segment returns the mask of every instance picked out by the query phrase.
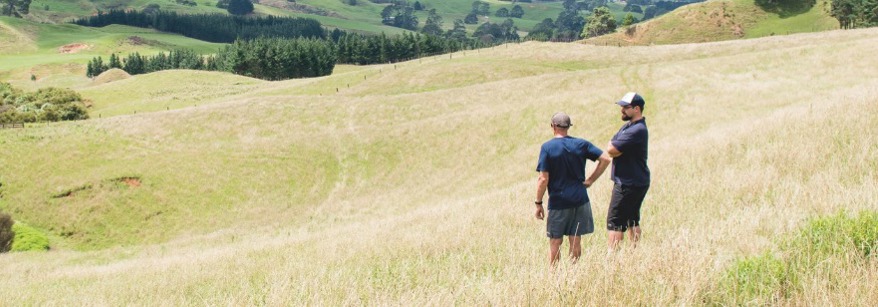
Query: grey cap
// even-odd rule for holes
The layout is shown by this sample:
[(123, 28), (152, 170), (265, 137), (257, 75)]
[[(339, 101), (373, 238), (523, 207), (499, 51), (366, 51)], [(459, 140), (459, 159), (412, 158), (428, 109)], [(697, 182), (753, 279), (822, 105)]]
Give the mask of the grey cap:
[(552, 120), (552, 124), (558, 127), (565, 128), (572, 126), (570, 117), (565, 113), (563, 112), (558, 112), (553, 115)]
[(644, 106), (645, 102), (643, 98), (638, 94), (634, 92), (629, 92), (624, 95), (621, 100), (620, 100), (616, 103), (621, 106), (626, 106), (630, 105), (637, 106)]

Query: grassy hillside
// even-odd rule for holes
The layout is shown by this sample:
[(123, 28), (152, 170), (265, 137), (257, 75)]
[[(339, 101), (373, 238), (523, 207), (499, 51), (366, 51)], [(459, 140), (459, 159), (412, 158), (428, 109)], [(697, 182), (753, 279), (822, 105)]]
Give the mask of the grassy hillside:
[[(878, 210), (878, 137), (864, 131), (878, 125), (878, 115), (864, 110), (878, 93), (877, 30), (865, 29), (704, 44), (622, 48), (572, 44), (527, 43), (391, 65), (340, 68), (334, 75), (316, 79), (266, 82), (219, 74), (173, 71), (133, 77), (82, 91), (106, 115), (92, 120), (32, 126), (26, 129), (0, 130), (1, 210), (52, 235), (52, 252), (0, 254), (0, 270), (13, 277), (0, 282), (0, 295), (14, 305), (107, 304), (192, 305), (196, 304), (339, 305), (355, 304), (582, 305), (611, 301), (621, 304), (692, 305), (730, 302), (713, 300), (712, 292), (740, 258), (782, 251), (778, 238), (795, 235), (809, 219), (842, 211)], [(577, 266), (564, 263), (553, 273), (546, 271), (544, 224), (532, 218), (536, 155), (540, 144), (551, 137), (547, 118), (562, 109), (574, 118), (573, 135), (584, 137), (603, 147), (621, 123), (615, 100), (631, 89), (645, 94), (651, 135), (650, 162), (654, 180), (643, 210), (645, 238), (637, 250), (626, 249), (614, 258), (605, 258), (605, 230), (585, 237), (583, 258)], [(790, 305), (815, 304), (867, 305), (878, 300), (876, 258), (841, 253), (843, 260), (800, 276), (793, 286), (756, 303)], [(597, 225), (602, 225), (612, 185), (603, 179), (590, 190)], [(179, 86), (196, 79), (198, 86)]]
[[(261, 0), (255, 7), (255, 13), (261, 14), (315, 18), (328, 27), (360, 32), (397, 34), (407, 30), (382, 25), (380, 14), (386, 4), (376, 4), (366, 0), (360, 0), (354, 7), (339, 0), (328, 1), (324, 0), (300, 0), (293, 2), (285, 0)], [(187, 6), (178, 4), (171, 0), (99, 0), (95, 1), (79, 0), (70, 1), (54, 0), (33, 0), (31, 7), (31, 13), (28, 18), (39, 21), (56, 22), (65, 22), (78, 17), (94, 14), (99, 10), (122, 9), (142, 9), (151, 4), (158, 4), (161, 9), (190, 13), (225, 13), (224, 9), (215, 8), (216, 0), (196, 1), (197, 6)], [(455, 19), (463, 19), (470, 11), (473, 0), (419, 0), (427, 9), (416, 12), (422, 27), (427, 18), (427, 10), (434, 8), (443, 17), (445, 29), (451, 29)], [(522, 19), (513, 19), (520, 30), (525, 32), (546, 18), (556, 19), (562, 8), (562, 2), (536, 2), (530, 3), (515, 3), (523, 7), (525, 14)], [(482, 0), (490, 4), (491, 13), (488, 18), (481, 17), (481, 22), (489, 21), (499, 23), (507, 19), (493, 16), (500, 7), (510, 9), (515, 5), (508, 1)], [(623, 6), (614, 3), (609, 5), (620, 20), (624, 14), (622, 10)], [(471, 33), (478, 25), (467, 25)], [(642, 14), (635, 14), (639, 19)]]
[[(782, 8), (766, 10), (754, 4), (754, 0), (714, 0), (684, 7), (673, 12), (619, 31), (615, 34), (588, 40), (594, 44), (635, 45), (662, 44), (715, 41), (837, 29), (838, 22), (826, 14), (828, 1), (821, 0), (811, 7)], [(352, 6), (341, 1), (301, 0), (294, 2), (283, 0), (264, 0), (256, 5), (256, 14), (303, 17), (318, 19), (324, 26), (358, 32), (398, 34), (407, 30), (381, 25), (380, 14), (385, 5), (363, 0)], [(65, 22), (74, 18), (93, 14), (99, 10), (120, 9), (142, 9), (151, 4), (158, 4), (162, 9), (188, 13), (224, 13), (224, 10), (215, 7), (215, 0), (201, 1), (195, 6), (180, 5), (170, 0), (125, 0), (77, 1), (35, 0), (32, 5), (32, 13), (28, 18), (36, 21)], [(490, 5), (491, 14), (487, 17), (480, 17), (480, 23), (487, 22), (499, 23), (506, 19), (493, 16), (499, 8), (511, 9), (515, 4), (523, 6), (526, 15), (520, 19), (513, 19), (523, 36), (545, 18), (555, 19), (562, 8), (562, 2), (513, 3), (508, 1), (486, 0)], [(423, 26), (427, 18), (427, 10), (434, 9), (443, 17), (445, 29), (450, 29), (455, 19), (463, 19), (471, 10), (472, 0), (422, 0), (425, 10), (415, 12)], [(628, 13), (622, 11), (624, 6), (618, 3), (608, 3), (618, 22)], [(478, 25), (467, 25), (471, 34)], [(634, 13), (635, 17), (642, 18), (642, 14)]]
[[(85, 77), (86, 63), (95, 56), (108, 57), (113, 51), (124, 56), (132, 52), (150, 54), (179, 48), (192, 49), (204, 54), (216, 52), (223, 44), (209, 43), (172, 34), (158, 32), (153, 30), (117, 25), (113, 25), (101, 28), (91, 28), (68, 24), (43, 24), (15, 18), (0, 17), (0, 38), (4, 39), (4, 44), (0, 46), (0, 81), (9, 82), (18, 87), (29, 89), (51, 86), (72, 87), (82, 87), (90, 84), (91, 80)], [(38, 78), (34, 83), (30, 79), (31, 74)]]
[(755, 4), (754, 0), (715, 0), (688, 5), (654, 19), (626, 28), (619, 28), (616, 33), (587, 40), (586, 43), (618, 45), (641, 45), (707, 42), (807, 32), (816, 32), (840, 28), (837, 20), (828, 15), (828, 1), (821, 0), (811, 7), (768, 11)]

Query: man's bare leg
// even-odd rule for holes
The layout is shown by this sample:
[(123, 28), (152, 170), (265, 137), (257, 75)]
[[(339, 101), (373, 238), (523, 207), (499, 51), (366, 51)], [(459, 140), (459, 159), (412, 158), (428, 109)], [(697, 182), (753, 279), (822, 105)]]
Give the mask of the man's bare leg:
[(550, 238), (550, 247), (549, 256), (550, 266), (553, 267), (556, 265), (560, 255), (560, 247), (563, 241), (563, 238)]
[(614, 231), (610, 230), (609, 232), (608, 230), (608, 253), (611, 253), (616, 251), (620, 248), (620, 244), (624, 237), (624, 233), (620, 231)]
[(570, 252), (570, 256), (572, 260), (573, 264), (577, 262), (581, 255), (581, 236), (569, 236), (568, 235), (570, 248), (569, 247)]
[(634, 248), (636, 248), (639, 240), (640, 240), (641, 236), (641, 230), (639, 226), (631, 226), (628, 231), (629, 239), (631, 240), (633, 249)]

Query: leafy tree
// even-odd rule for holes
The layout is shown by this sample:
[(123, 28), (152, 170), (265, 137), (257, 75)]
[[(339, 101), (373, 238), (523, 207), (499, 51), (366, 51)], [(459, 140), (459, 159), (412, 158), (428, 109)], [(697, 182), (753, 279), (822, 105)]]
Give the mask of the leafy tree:
[(616, 28), (616, 22), (612, 15), (607, 7), (594, 8), (592, 15), (588, 21), (582, 32), (581, 37), (586, 38), (594, 37), (613, 32)]
[(509, 17), (510, 15), (509, 10), (506, 8), (501, 8), (497, 10), (495, 14), (498, 17)]
[(626, 27), (638, 22), (637, 18), (634, 17), (632, 13), (628, 13), (623, 19), (622, 24), (623, 27)]
[(415, 1), (413, 5), (413, 8), (418, 11), (420, 11), (424, 9), (424, 7), (419, 1)]
[(430, 9), (428, 12), (428, 16), (424, 26), (422, 32), (429, 35), (440, 36), (443, 34), (442, 25), (443, 21), (441, 16), (439, 16), (435, 9)]
[(414, 8), (401, 4), (391, 4), (383, 9), (381, 13), (382, 23), (388, 25), (405, 29), (416, 30), (419, 22), (417, 16), (414, 15)]
[(585, 18), (581, 16), (578, 10), (563, 10), (555, 21), (554, 38), (564, 40), (571, 40), (579, 37), (585, 23)]
[(490, 11), (490, 7), (489, 3), (484, 2), (480, 1), (474, 1), (472, 4), (471, 9), (471, 13), (478, 15), (482, 15), (486, 16), (489, 15)]
[(229, 2), (227, 10), (230, 14), (235, 15), (244, 15), (252, 13), (254, 9), (253, 3), (249, 0), (229, 0)]
[(482, 24), (474, 31), (473, 36), (478, 38), (483, 41), (488, 42), (508, 41), (509, 40), (518, 40), (517, 27), (514, 26), (514, 22), (510, 19), (508, 19), (501, 24), (496, 24), (488, 22)]
[(838, 20), (841, 27), (845, 29), (869, 27), (878, 26), (878, 1), (870, 0), (833, 0), (829, 14)]
[(511, 10), (509, 16), (511, 17), (518, 18), (522, 18), (524, 14), (524, 12), (523, 8), (519, 5), (515, 5)]
[(657, 16), (657, 10), (656, 6), (652, 5), (646, 7), (643, 14), (643, 20), (646, 20), (651, 19)]
[(22, 15), (27, 15), (29, 12), (29, 7), (31, 3), (31, 0), (0, 0), (0, 15), (9, 16), (22, 17)]
[(464, 21), (457, 18), (454, 22), (453, 29), (447, 31), (445, 36), (450, 39), (458, 41), (463, 41), (467, 40), (466, 35), (466, 29), (464, 25)]
[(555, 28), (555, 22), (550, 18), (546, 18), (534, 27), (528, 34), (529, 35), (525, 38), (529, 40), (534, 40), (545, 41), (551, 39), (553, 36)]
[(467, 15), (466, 16), (463, 21), (464, 21), (465, 24), (477, 24), (478, 22), (478, 17), (476, 13), (472, 13), (472, 12)]
[(489, 15), (490, 11), (490, 4), (486, 2), (482, 2), (480, 5), (479, 9), (478, 14), (486, 16)]

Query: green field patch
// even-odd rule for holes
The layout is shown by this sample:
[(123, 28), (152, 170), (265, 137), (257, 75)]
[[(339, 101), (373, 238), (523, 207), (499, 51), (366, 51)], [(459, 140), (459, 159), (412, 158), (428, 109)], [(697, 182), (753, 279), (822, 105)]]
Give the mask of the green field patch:
[(784, 239), (777, 252), (768, 252), (738, 260), (726, 271), (714, 290), (707, 295), (707, 302), (712, 305), (767, 304), (777, 304), (803, 291), (804, 283), (814, 279), (829, 280), (833, 282), (844, 282), (837, 272), (839, 267), (855, 271), (867, 271), (869, 262), (875, 260), (878, 249), (878, 212), (864, 211), (855, 216), (840, 213), (835, 215), (811, 220), (806, 226), (795, 234)]
[(110, 117), (120, 115), (129, 115), (138, 113), (161, 111), (191, 107), (203, 106), (212, 102), (227, 100), (229, 96), (243, 94), (253, 89), (264, 81), (227, 73), (183, 70), (167, 70), (148, 74), (138, 75), (108, 83), (85, 88), (80, 91), (84, 98), (90, 100), (93, 105), (89, 112), (93, 118)]

